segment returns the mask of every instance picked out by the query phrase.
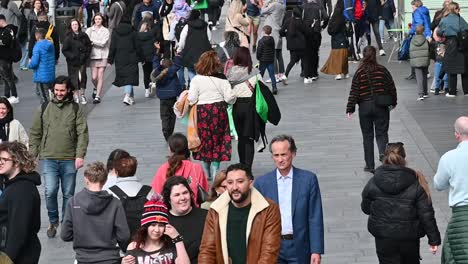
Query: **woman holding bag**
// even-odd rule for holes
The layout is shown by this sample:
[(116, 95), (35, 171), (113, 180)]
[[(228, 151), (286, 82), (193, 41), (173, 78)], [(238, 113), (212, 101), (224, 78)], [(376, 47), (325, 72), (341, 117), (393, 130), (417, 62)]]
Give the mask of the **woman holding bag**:
[(194, 154), (194, 159), (202, 161), (203, 168), (207, 177), (210, 182), (217, 173), (221, 161), (229, 161), (231, 158), (231, 140), (227, 110), (227, 104), (233, 104), (236, 98), (229, 82), (224, 75), (217, 73), (221, 67), (221, 63), (215, 51), (208, 51), (202, 54), (195, 67), (197, 75), (192, 79), (187, 99), (191, 105), (197, 105), (197, 127), (198, 133), (201, 143), (199, 151)]

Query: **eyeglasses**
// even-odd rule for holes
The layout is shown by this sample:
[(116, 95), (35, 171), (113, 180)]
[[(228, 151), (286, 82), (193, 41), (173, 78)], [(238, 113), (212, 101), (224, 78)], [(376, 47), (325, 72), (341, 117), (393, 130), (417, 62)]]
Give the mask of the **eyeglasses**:
[(0, 157), (0, 164), (4, 164), (9, 161), (13, 161), (13, 159), (9, 158)]
[(404, 146), (404, 143), (400, 142), (390, 142), (388, 143), (387, 143), (386, 147), (389, 148), (387, 147), (396, 146), (400, 147)]

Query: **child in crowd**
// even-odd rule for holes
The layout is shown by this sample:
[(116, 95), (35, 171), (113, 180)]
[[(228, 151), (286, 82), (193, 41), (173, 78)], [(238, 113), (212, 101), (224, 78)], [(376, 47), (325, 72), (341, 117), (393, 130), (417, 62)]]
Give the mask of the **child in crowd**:
[(274, 72), (275, 48), (275, 43), (274, 39), (271, 35), (272, 31), (272, 27), (266, 24), (263, 28), (264, 35), (258, 42), (257, 54), (257, 58), (260, 64), (259, 69), (262, 76), (263, 77), (265, 70), (268, 70), (272, 85), (272, 90), (273, 94), (277, 94), (276, 78)]
[(141, 227), (137, 232), (132, 242), (128, 247), (126, 256), (122, 260), (123, 264), (169, 263), (189, 264), (190, 260), (183, 242), (183, 238), (174, 227), (169, 224), (168, 216), (169, 211), (163, 200), (162, 196), (156, 194), (152, 199), (145, 203), (143, 213), (141, 217)]
[(415, 68), (415, 74), (418, 87), (418, 92), (419, 96), (417, 100), (421, 101), (428, 97), (427, 85), (427, 81), (428, 67), (430, 63), (429, 52), (429, 44), (424, 35), (424, 26), (420, 25), (416, 26), (415, 35), (411, 38), (410, 49), (410, 61), (411, 67)]
[(446, 47), (445, 46), (445, 38), (437, 36), (437, 28), (435, 28), (433, 36), (436, 43), (435, 57), (434, 72), (434, 80), (432, 86), (431, 92), (435, 95), (439, 95), (439, 93), (444, 93), (444, 91), (448, 91), (448, 77), (443, 69), (442, 65), (442, 61), (444, 57)]
[(177, 73), (182, 66), (182, 60), (180, 56), (174, 56), (174, 62), (166, 58), (161, 60), (160, 43), (156, 41), (155, 46), (157, 50), (153, 62), (153, 71), (151, 74), (151, 78), (154, 85), (156, 85), (156, 94), (160, 101), (160, 115), (162, 126), (162, 131), (166, 141), (173, 133), (175, 125), (176, 119), (173, 109), (175, 103), (183, 88), (179, 80)]
[(119, 246), (124, 252), (130, 239), (130, 234), (124, 210), (120, 201), (106, 191), (102, 191), (102, 188), (107, 179), (107, 171), (103, 162), (94, 162), (86, 167), (84, 174), (86, 187), (81, 191), (73, 196), (68, 203), (61, 231), (61, 238), (65, 241), (73, 241), (73, 247), (76, 253), (76, 260), (80, 263), (120, 263)]
[(55, 61), (56, 63), (54, 45), (50, 41), (45, 39), (47, 31), (42, 28), (37, 28), (35, 32), (36, 43), (33, 48), (31, 60), (29, 64), (29, 68), (34, 70), (33, 78), (33, 82), (36, 83), (36, 94), (39, 96), (41, 103), (48, 102), (51, 97), (52, 90), (52, 85), (55, 80)]

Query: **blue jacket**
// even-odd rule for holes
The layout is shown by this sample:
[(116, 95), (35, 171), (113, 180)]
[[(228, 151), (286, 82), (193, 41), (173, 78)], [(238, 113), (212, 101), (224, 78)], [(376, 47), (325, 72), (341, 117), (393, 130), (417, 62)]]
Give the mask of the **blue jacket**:
[(30, 64), (29, 63), (29, 68), (34, 70), (33, 81), (36, 83), (53, 83), (55, 79), (55, 50), (53, 44), (47, 40), (41, 40), (35, 44), (33, 49), (33, 53)]
[[(296, 247), (297, 263), (310, 263), (310, 255), (313, 253), (324, 254), (324, 231), (322, 206), (320, 190), (317, 178), (315, 174), (311, 172), (293, 167), (292, 199), (293, 236), (295, 245), (301, 245)], [(254, 187), (264, 196), (271, 199), (278, 204), (278, 191), (276, 169), (271, 172), (255, 180)]]
[(449, 15), (443, 18), (440, 22), (438, 26), (439, 28), (437, 32), (439, 35), (449, 37), (453, 36), (457, 36), (458, 32), (466, 30), (468, 30), (468, 25), (466, 21), (462, 17), (455, 14), (449, 14)]
[(412, 14), (412, 26), (409, 32), (410, 36), (415, 34), (416, 27), (419, 25), (423, 25), (424, 27), (424, 36), (427, 38), (432, 36), (431, 31), (431, 29), (430, 24), (431, 26), (429, 11), (425, 6), (421, 6), (415, 10)]
[(182, 60), (180, 56), (175, 56), (172, 66), (168, 70), (168, 71), (163, 73), (163, 69), (160, 63), (160, 59), (157, 54), (153, 59), (153, 68), (152, 79), (157, 79), (156, 92), (158, 98), (162, 100), (170, 99), (175, 98), (180, 95), (183, 89), (182, 85), (181, 85), (177, 75), (178, 70), (180, 69), (182, 64)]

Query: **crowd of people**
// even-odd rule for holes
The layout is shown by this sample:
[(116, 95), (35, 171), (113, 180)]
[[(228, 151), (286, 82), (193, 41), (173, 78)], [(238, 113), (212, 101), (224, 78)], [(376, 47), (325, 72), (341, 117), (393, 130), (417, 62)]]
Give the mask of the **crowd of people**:
[[(393, 1), (364, 0), (359, 20), (351, 21), (344, 1), (338, 1), (332, 11), (331, 1), (310, 0), (287, 13), (283, 1), (232, 0), (229, 5), (223, 42), (213, 48), (211, 38), (212, 31), (217, 30), (222, 1), (208, 1), (208, 23), (195, 3), (178, 0), (110, 1), (107, 12), (99, 12), (100, 1), (86, 2), (87, 19), (78, 16), (71, 21), (63, 41), (47, 14), (47, 6), (39, 0), (22, 4), (17, 22), (11, 18), (15, 3), (3, 0), (0, 15), (0, 74), (5, 86), (5, 97), (0, 98), (0, 249), (13, 264), (39, 263), (41, 247), (37, 234), (40, 227), (40, 196), (37, 189), (43, 176), (48, 219), (47, 238), (54, 239), (59, 231), (61, 240), (72, 241), (78, 263), (306, 263), (319, 264), (324, 250), (324, 230), (321, 193), (315, 173), (292, 166), (298, 147), (290, 135), (276, 135), (267, 146), (265, 126), (268, 122), (277, 125), (282, 117), (275, 99), (279, 82), (287, 83), (291, 69), (299, 62), (305, 84), (318, 80), (319, 54), (323, 31), (326, 27), (332, 41), (331, 53), (321, 72), (335, 76), (336, 80), (349, 78), (348, 59), (360, 59), (360, 64), (353, 77), (346, 112), (350, 119), (359, 104), (359, 118), (364, 144), (365, 171), (375, 174), (363, 189), (361, 209), (369, 215), (368, 230), (375, 238), (377, 255), (381, 263), (420, 263), (420, 238), (427, 235), (430, 249), (434, 254), (442, 242), (435, 218), (427, 181), (422, 173), (407, 167), (404, 143), (389, 143), (390, 111), (397, 106), (397, 91), (391, 73), (377, 62), (377, 55), (385, 56), (383, 28), (392, 29), (395, 10)], [(123, 104), (135, 104), (134, 86), (139, 86), (139, 63), (142, 63), (145, 97), (157, 96), (160, 100), (162, 133), (169, 147), (168, 160), (158, 168), (149, 186), (144, 184), (137, 177), (138, 160), (125, 150), (117, 149), (111, 152), (105, 166), (102, 162), (91, 162), (84, 170), (85, 189), (75, 193), (77, 171), (83, 167), (89, 140), (85, 110), (81, 105), (86, 104), (87, 67), (91, 68), (94, 104), (99, 104), (104, 96), (104, 72), (109, 65), (115, 65), (116, 75), (113, 85), (124, 89)], [(414, 15), (411, 32), (410, 62), (417, 80), (419, 101), (427, 97), (427, 76), (431, 55), (436, 59), (435, 95), (445, 89), (444, 74), (448, 76), (448, 97), (456, 96), (456, 74), (462, 74), (462, 90), (467, 94), (468, 49), (458, 33), (468, 30), (468, 25), (460, 15), (458, 3), (447, 0), (434, 19), (435, 27), (431, 29), (427, 11), (420, 0), (413, 0)], [(450, 189), (449, 204), (453, 209), (454, 220), (449, 224), (444, 243), (443, 264), (462, 257), (464, 252), (453, 248), (468, 249), (467, 245), (456, 238), (466, 233), (456, 228), (467, 223), (464, 184), (465, 143), (468, 139), (468, 118), (460, 117), (455, 124), (455, 137), (460, 143), (457, 149), (449, 152), (441, 158), (434, 182), (437, 190)], [(34, 69), (33, 81), (41, 104), (34, 116), (29, 135), (19, 121), (13, 118), (13, 105), (19, 102), (12, 62), (18, 62), (21, 70)], [(271, 153), (276, 169), (256, 179), (251, 170), (254, 160), (255, 142), (261, 142)], [(236, 138), (240, 163), (220, 169), (220, 162), (231, 162), (232, 142)], [(187, 134), (174, 133), (176, 117), (188, 117)], [(68, 76), (55, 76), (60, 53), (66, 58)], [(282, 55), (282, 38), (290, 54), (290, 61), (285, 69)], [(373, 136), (377, 141), (381, 166), (375, 166)], [(83, 4), (71, 1), (66, 3), (81, 12)], [(267, 69), (272, 89), (262, 79)], [(41, 174), (35, 171), (37, 158), (42, 162)], [(371, 27), (378, 48), (371, 46)], [(260, 63), (255, 70), (252, 52)], [(59, 188), (62, 193), (62, 206), (58, 204)]]

